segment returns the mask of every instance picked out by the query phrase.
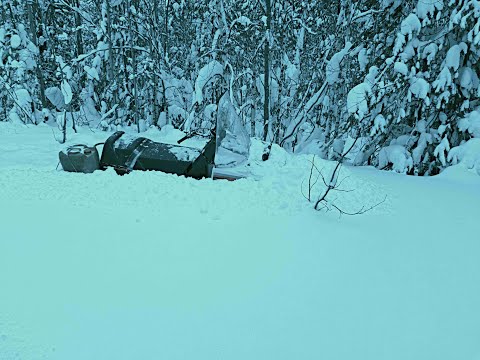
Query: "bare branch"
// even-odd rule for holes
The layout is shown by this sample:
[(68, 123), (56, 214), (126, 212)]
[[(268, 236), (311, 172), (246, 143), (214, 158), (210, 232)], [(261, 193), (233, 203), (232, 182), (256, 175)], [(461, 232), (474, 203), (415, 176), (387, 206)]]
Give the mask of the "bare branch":
[[(314, 209), (318, 211), (324, 210), (327, 212), (333, 209), (337, 210), (340, 215), (347, 215), (351, 216), (356, 215), (360, 215), (372, 210), (384, 202), (387, 198), (371, 206), (363, 206), (358, 210), (353, 212), (343, 209), (334, 203), (335, 199), (328, 198), (332, 191), (337, 192), (346, 193), (353, 192), (353, 189), (341, 189), (340, 186), (350, 177), (347, 176), (338, 181), (338, 177), (345, 158), (352, 150), (356, 144), (358, 139), (357, 137), (350, 147), (341, 155), (334, 168), (328, 180), (325, 177), (323, 173), (323, 168), (319, 170), (315, 162), (315, 155), (310, 162), (311, 164), (308, 179), (308, 195), (304, 193), (305, 178), (302, 182), (301, 189), (302, 194), (307, 201), (312, 202), (312, 190), (320, 177), (326, 188), (316, 202), (315, 201)], [(314, 171), (317, 171), (317, 177), (313, 182)]]

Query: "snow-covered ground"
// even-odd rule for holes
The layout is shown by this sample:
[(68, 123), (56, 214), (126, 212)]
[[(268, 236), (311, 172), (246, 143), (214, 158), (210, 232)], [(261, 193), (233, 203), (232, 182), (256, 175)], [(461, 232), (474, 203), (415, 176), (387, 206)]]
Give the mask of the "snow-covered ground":
[[(314, 211), (302, 194), (302, 183), (308, 177), (310, 156), (292, 156), (274, 147), (270, 161), (260, 162), (261, 143), (253, 142), (250, 168), (255, 178), (234, 181), (195, 180), (156, 172), (137, 172), (121, 177), (109, 170), (88, 175), (57, 172), (59, 146), (49, 126), (27, 128), (0, 123), (0, 360), (259, 359), (397, 360), (480, 360), (480, 176), (460, 164), (433, 178), (414, 178), (367, 168), (343, 168), (344, 188), (356, 191), (338, 193), (336, 202), (349, 212), (387, 200), (367, 214), (351, 217)], [(103, 142), (109, 134), (82, 129), (82, 133), (70, 137), (69, 144)], [(327, 173), (334, 164), (319, 160), (316, 165)]]

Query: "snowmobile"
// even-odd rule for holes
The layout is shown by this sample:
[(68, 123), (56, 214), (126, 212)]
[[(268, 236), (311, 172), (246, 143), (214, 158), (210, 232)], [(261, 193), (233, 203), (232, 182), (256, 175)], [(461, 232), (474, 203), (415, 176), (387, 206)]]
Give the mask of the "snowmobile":
[[(242, 177), (246, 174), (233, 170), (248, 160), (250, 143), (250, 139), (233, 107), (227, 94), (221, 98), (218, 106), (216, 126), (210, 133), (206, 145), (200, 149), (181, 145), (184, 141), (193, 136), (199, 136), (196, 132), (186, 135), (175, 144), (170, 144), (154, 141), (145, 137), (127, 134), (122, 131), (115, 132), (104, 143), (91, 146), (81, 144), (72, 146), (58, 154), (64, 171), (90, 173), (97, 170), (104, 170), (111, 167), (121, 176), (135, 170), (160, 171), (198, 179), (211, 177), (217, 179), (224, 179), (233, 180)], [(101, 156), (96, 149), (97, 145), (104, 145)]]
[(100, 161), (100, 168), (105, 169), (109, 167), (113, 167), (117, 173), (122, 175), (130, 172), (134, 170), (151, 170), (197, 178), (211, 177), (216, 149), (216, 138), (214, 133), (203, 149), (199, 149), (179, 145), (191, 135), (187, 136), (178, 141), (178, 145), (156, 142), (144, 137), (136, 137), (126, 136), (123, 131), (119, 131), (110, 136), (105, 143)]

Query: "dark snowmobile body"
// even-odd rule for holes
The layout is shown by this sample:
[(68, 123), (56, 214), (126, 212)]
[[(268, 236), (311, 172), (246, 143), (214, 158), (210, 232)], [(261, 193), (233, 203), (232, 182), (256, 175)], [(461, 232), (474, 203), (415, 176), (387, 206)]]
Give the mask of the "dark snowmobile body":
[(216, 146), (215, 136), (207, 143), (203, 149), (192, 148), (179, 145), (174, 145), (156, 142), (143, 137), (127, 137), (124, 132), (120, 131), (110, 136), (105, 143), (100, 161), (101, 168), (113, 167), (120, 174), (124, 174), (134, 170), (151, 170), (197, 178), (211, 177), (214, 161)]

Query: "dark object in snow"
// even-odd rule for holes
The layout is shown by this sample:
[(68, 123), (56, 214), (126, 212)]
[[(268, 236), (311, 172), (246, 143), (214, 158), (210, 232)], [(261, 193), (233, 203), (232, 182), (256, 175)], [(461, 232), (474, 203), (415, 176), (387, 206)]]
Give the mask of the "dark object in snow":
[(271, 150), (272, 144), (268, 145), (264, 150), (262, 156), (262, 161), (267, 161), (269, 159)]
[(64, 171), (71, 172), (88, 173), (92, 173), (100, 168), (99, 161), (99, 155), (96, 147), (90, 147), (86, 145), (79, 144), (68, 147), (65, 151), (59, 152), (59, 156), (60, 162)]
[[(85, 164), (88, 152), (78, 151), (84, 155), (72, 155), (75, 159), (79, 157), (76, 163), (72, 161), (67, 153), (60, 154), (62, 165), (66, 171), (91, 172), (99, 168), (103, 170), (112, 166), (118, 174), (124, 174), (134, 170), (153, 170), (196, 178), (210, 177), (214, 178), (232, 180), (248, 176), (248, 172), (239, 172), (238, 167), (248, 162), (250, 146), (250, 138), (234, 108), (227, 93), (221, 97), (218, 105), (216, 131), (211, 131), (210, 139), (203, 149), (199, 149), (178, 145), (174, 145), (152, 141), (144, 137), (128, 135), (121, 131), (117, 132), (110, 136), (104, 144), (102, 155), (98, 164), (98, 153), (96, 153), (97, 164)], [(200, 135), (193, 131), (177, 142), (179, 144), (190, 137)], [(78, 145), (84, 148), (89, 148), (85, 145)], [(91, 148), (92, 152), (96, 152), (96, 148)]]
[(134, 137), (126, 135), (123, 131), (119, 131), (110, 136), (105, 143), (102, 154), (100, 164), (101, 168), (113, 167), (117, 173), (122, 174), (128, 173), (133, 170), (153, 170), (196, 178), (210, 177), (212, 172), (214, 161), (216, 145), (215, 136), (201, 150), (184, 146), (161, 143), (142, 137)]

